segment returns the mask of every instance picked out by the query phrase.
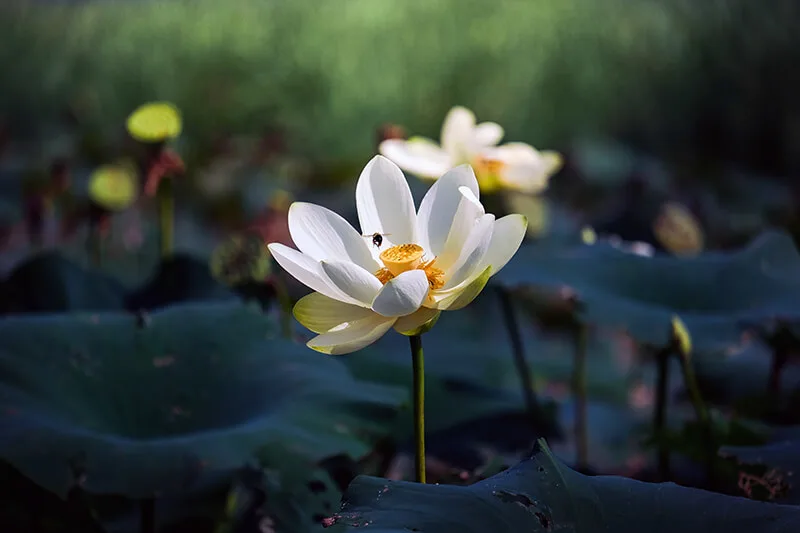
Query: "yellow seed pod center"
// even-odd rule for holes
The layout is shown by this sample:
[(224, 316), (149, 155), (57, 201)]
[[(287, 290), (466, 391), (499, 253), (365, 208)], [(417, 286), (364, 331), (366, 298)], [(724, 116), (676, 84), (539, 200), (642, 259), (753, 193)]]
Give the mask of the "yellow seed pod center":
[(91, 176), (89, 182), (89, 195), (93, 202), (99, 206), (110, 211), (121, 211), (132, 205), (138, 197), (138, 180), (134, 170), (124, 165), (106, 165), (97, 169)]
[(414, 269), (421, 265), (424, 252), (423, 248), (416, 244), (402, 244), (387, 249), (382, 252), (379, 257), (381, 261), (393, 276), (397, 276), (404, 272)]
[(181, 133), (182, 125), (182, 119), (179, 111), (173, 104), (166, 102), (152, 102), (137, 108), (127, 119), (126, 126), (129, 133), (136, 140), (149, 143), (173, 139)]

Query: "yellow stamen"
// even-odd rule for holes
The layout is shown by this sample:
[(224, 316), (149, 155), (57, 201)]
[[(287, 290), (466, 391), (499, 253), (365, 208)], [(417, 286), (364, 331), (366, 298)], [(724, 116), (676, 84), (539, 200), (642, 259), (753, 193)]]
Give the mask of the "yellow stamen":
[(379, 258), (394, 277), (408, 270), (416, 269), (422, 262), (422, 258), (424, 251), (422, 247), (416, 244), (402, 244), (387, 249), (380, 253)]
[(444, 271), (433, 266), (437, 258), (427, 261), (423, 260), (424, 251), (421, 246), (414, 244), (402, 244), (384, 250), (379, 257), (385, 266), (379, 270), (375, 274), (381, 283), (385, 284), (390, 280), (404, 272), (415, 269), (423, 270), (426, 274), (431, 290), (441, 288), (444, 284)]

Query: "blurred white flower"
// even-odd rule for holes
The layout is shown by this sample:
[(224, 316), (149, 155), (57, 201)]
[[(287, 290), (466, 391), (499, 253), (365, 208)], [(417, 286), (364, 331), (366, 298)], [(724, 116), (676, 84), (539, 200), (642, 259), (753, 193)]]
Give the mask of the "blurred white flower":
[(561, 155), (553, 151), (538, 151), (528, 144), (515, 142), (497, 146), (505, 134), (501, 125), (491, 122), (476, 124), (476, 118), (471, 110), (458, 106), (451, 109), (445, 119), (441, 133), (441, 145), (423, 137), (413, 137), (409, 140), (389, 139), (380, 143), (379, 151), (406, 171), (425, 179), (436, 180), (451, 168), (464, 164), (472, 165), (482, 192), (489, 193), (503, 188), (536, 195), (547, 187), (550, 177), (560, 169), (563, 163)]
[(299, 251), (278, 243), (269, 244), (269, 251), (284, 269), (315, 292), (304, 297), (295, 305), (294, 316), (305, 326), (319, 335), (307, 343), (310, 348), (327, 354), (343, 354), (358, 350), (374, 342), (391, 328), (403, 334), (412, 335), (429, 326), (443, 310), (456, 310), (468, 305), (482, 290), (490, 276), (498, 272), (516, 252), (524, 238), (527, 222), (524, 216), (512, 214), (495, 221), (495, 215), (486, 213), (480, 201), (477, 179), (469, 166), (463, 165), (446, 172), (425, 195), (417, 211), (407, 182), (398, 166), (382, 156), (376, 156), (367, 164), (358, 180), (356, 195), (360, 232), (332, 210), (310, 203), (294, 202), (289, 209), (288, 222), (292, 239)]

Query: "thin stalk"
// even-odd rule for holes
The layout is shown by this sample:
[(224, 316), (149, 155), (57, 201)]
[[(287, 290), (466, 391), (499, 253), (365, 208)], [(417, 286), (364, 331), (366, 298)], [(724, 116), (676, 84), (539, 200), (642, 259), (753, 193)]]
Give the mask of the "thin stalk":
[(767, 396), (776, 400), (780, 398), (781, 388), (781, 378), (783, 370), (789, 358), (786, 350), (782, 346), (774, 348), (768, 380), (767, 392)]
[(701, 395), (691, 361), (690, 354), (686, 354), (680, 353), (680, 360), (684, 382), (690, 395), (690, 399), (699, 422), (706, 425), (710, 423), (710, 416), (707, 408)]
[(574, 431), (576, 443), (576, 466), (579, 471), (585, 471), (589, 467), (588, 456), (588, 431), (587, 424), (588, 420), (587, 391), (586, 356), (588, 337), (588, 330), (584, 324), (580, 324), (576, 333), (575, 340), (573, 379), (573, 393), (575, 401), (575, 422)]
[(160, 246), (161, 258), (164, 259), (171, 257), (174, 249), (174, 222), (175, 215), (174, 211), (175, 207), (174, 189), (171, 177), (165, 177), (160, 181), (157, 192), (158, 202), (158, 209), (160, 236)]
[(424, 389), (425, 385), (424, 372), (424, 358), (421, 337), (420, 335), (414, 335), (409, 337), (412, 356), (413, 382), (414, 428), (415, 446), (415, 462), (416, 480), (420, 483), (426, 483), (425, 450), (424, 409)]
[(88, 232), (87, 234), (86, 249), (91, 265), (95, 267), (101, 267), (103, 256), (103, 248), (104, 226), (107, 231), (110, 223), (109, 214), (97, 205), (92, 204), (89, 209), (87, 220)]
[(140, 533), (156, 533), (155, 503), (155, 498), (146, 498), (140, 501)]
[(670, 456), (669, 451), (662, 441), (664, 431), (666, 423), (667, 397), (669, 378), (669, 365), (671, 350), (667, 349), (662, 349), (656, 354), (657, 370), (657, 381), (653, 424), (658, 450), (658, 475), (661, 482), (667, 481), (670, 477)]
[(536, 418), (539, 411), (539, 404), (532, 386), (533, 380), (532, 374), (529, 366), (526, 360), (522, 338), (516, 314), (509, 294), (503, 287), (498, 287), (497, 292), (501, 305), (503, 315), (511, 344), (515, 366), (520, 379), (523, 398), (525, 403), (526, 410), (532, 423)]
[(100, 267), (102, 263), (102, 239), (100, 230), (96, 222), (92, 221), (88, 223), (87, 248), (87, 253), (89, 257), (91, 265), (95, 267)]
[(704, 434), (705, 443), (707, 476), (709, 485), (713, 487), (715, 483), (715, 479), (713, 465), (716, 452), (716, 446), (713, 436), (709, 411), (701, 395), (691, 360), (691, 353), (682, 353), (682, 350), (678, 349), (679, 358), (685, 385), (689, 393), (691, 402), (695, 411), (697, 419), (701, 427)]

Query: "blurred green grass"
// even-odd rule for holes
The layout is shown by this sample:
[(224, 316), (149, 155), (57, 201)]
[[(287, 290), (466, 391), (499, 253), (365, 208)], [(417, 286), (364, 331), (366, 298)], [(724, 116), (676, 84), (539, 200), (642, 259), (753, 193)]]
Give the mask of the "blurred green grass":
[[(705, 114), (721, 115), (741, 133), (732, 138), (737, 154), (749, 141), (754, 121), (761, 123), (760, 105), (778, 89), (789, 99), (790, 87), (764, 88), (765, 80), (756, 76), (768, 57), (776, 64), (775, 83), (797, 75), (779, 76), (780, 67), (798, 55), (796, 7), (789, 1), (777, 0), (764, 7), (747, 0), (692, 2), (685, 0), (558, 0), (484, 2), (476, 0), (351, 0), (346, 1), (174, 0), (166, 1), (100, 1), (67, 6), (45, 6), (28, 2), (1, 8), (0, 27), (7, 45), (1, 48), (0, 112), (21, 127), (32, 127), (56, 118), (72, 101), (88, 102), (92, 122), (119, 125), (128, 111), (146, 99), (171, 99), (184, 110), (188, 134), (203, 140), (222, 132), (249, 133), (277, 124), (289, 132), (293, 150), (320, 158), (362, 158), (374, 150), (374, 130), (381, 121), (401, 122), (412, 132), (437, 137), (443, 116), (452, 104), (472, 107), (480, 119), (502, 122), (510, 139), (523, 139), (538, 145), (563, 145), (576, 135), (598, 132), (630, 136), (649, 147), (677, 152), (692, 150)], [(781, 132), (799, 116), (797, 105), (769, 115)]]

